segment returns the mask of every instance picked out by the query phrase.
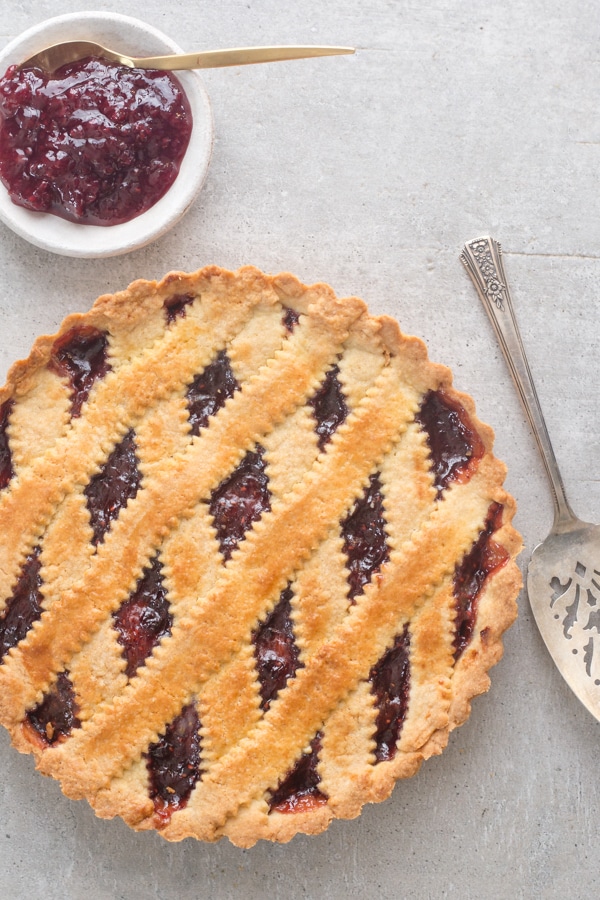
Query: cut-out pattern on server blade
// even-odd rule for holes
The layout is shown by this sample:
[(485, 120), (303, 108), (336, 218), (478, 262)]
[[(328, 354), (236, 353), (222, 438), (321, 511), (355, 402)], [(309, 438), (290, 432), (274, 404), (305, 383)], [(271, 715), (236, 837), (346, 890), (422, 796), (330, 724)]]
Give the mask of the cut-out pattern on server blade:
[(423, 759), (442, 751), (451, 730), (466, 719), (472, 697), (488, 688), (487, 670), (501, 657), (501, 635), (514, 618), (519, 576), (514, 560), (521, 543), (511, 524), (515, 504), (502, 488), (505, 467), (492, 456), (492, 432), (477, 420), (471, 399), (454, 391), (448, 369), (429, 362), (422, 342), (402, 335), (393, 319), (371, 317), (360, 299), (338, 300), (327, 285), (304, 286), (289, 274), (269, 278), (249, 266), (234, 274), (211, 266), (192, 275), (172, 273), (159, 283), (139, 281), (122, 293), (101, 297), (87, 314), (68, 317), (57, 336), (39, 338), (28, 361), (15, 364), (0, 397), (0, 715), (18, 749), (35, 754), (39, 770), (58, 779), (68, 797), (87, 798), (100, 817), (120, 816), (135, 829), (154, 829), (171, 841), (190, 836), (211, 841), (225, 835), (240, 846), (324, 830), (333, 817), (353, 818), (365, 803), (385, 799), (397, 779), (414, 774)]

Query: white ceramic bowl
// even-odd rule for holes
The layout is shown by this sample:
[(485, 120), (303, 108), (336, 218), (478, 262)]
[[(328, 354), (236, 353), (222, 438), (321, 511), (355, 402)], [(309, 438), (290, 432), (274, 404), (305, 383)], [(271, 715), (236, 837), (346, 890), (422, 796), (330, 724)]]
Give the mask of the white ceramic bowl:
[[(16, 233), (36, 246), (55, 253), (76, 257), (96, 258), (123, 254), (147, 244), (166, 233), (186, 212), (203, 185), (210, 161), (213, 132), (210, 103), (199, 75), (193, 71), (175, 73), (183, 86), (192, 110), (193, 126), (189, 145), (175, 181), (167, 193), (149, 210), (127, 223), (111, 226), (80, 225), (49, 214), (32, 212), (14, 204), (0, 181), (0, 219)], [(47, 20), (27, 31), (7, 45), (0, 54), (0, 78), (11, 64), (19, 63), (44, 47), (63, 40), (91, 39), (114, 49), (138, 56), (158, 55), (183, 52), (176, 44), (156, 29), (136, 19), (113, 13), (91, 12), (65, 15)]]

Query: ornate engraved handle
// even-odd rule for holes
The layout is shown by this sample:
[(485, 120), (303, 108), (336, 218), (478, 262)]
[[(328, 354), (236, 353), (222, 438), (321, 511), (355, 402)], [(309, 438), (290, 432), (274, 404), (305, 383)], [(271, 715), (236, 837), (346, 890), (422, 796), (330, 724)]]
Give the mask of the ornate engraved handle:
[(493, 238), (485, 236), (466, 243), (460, 258), (477, 290), (494, 328), (541, 454), (551, 486), (554, 503), (554, 519), (553, 532), (569, 531), (581, 526), (581, 522), (573, 513), (567, 500), (564, 487), (545, 423), (519, 332), (504, 271), (500, 245)]

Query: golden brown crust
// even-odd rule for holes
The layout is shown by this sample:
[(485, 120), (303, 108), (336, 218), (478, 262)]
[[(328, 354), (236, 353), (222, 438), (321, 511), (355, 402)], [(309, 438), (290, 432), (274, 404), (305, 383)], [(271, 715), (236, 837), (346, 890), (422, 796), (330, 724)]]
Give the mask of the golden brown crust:
[[(28, 359), (14, 365), (0, 394), (0, 406), (11, 399), (8, 434), (14, 476), (0, 495), (0, 617), (9, 603), (27, 555), (40, 546), (42, 615), (0, 664), (0, 718), (20, 751), (35, 753), (40, 771), (58, 778), (68, 796), (87, 798), (101, 817), (121, 816), (135, 829), (155, 828), (170, 841), (190, 836), (212, 841), (224, 836), (246, 848), (261, 838), (286, 842), (298, 832), (318, 833), (333, 819), (357, 816), (363, 804), (387, 798), (397, 779), (413, 775), (423, 760), (444, 750), (450, 731), (468, 717), (471, 699), (489, 687), (488, 669), (502, 656), (502, 634), (515, 618), (520, 576), (515, 560), (521, 541), (511, 524), (516, 504), (503, 488), (504, 466), (492, 456), (493, 431), (477, 419), (472, 399), (454, 390), (449, 369), (429, 362), (421, 340), (403, 335), (393, 318), (371, 316), (358, 298), (339, 300), (328, 285), (305, 286), (287, 272), (271, 278), (248, 266), (235, 273), (209, 266), (191, 275), (173, 271), (160, 282), (135, 281), (126, 291), (100, 297), (88, 313), (68, 317), (56, 335), (38, 338)], [(161, 818), (150, 796), (145, 754), (187, 705), (195, 704), (200, 720), (201, 774), (182, 807)], [(270, 505), (223, 566), (208, 505), (212, 492), (258, 442), (262, 446), (269, 479)], [(172, 628), (130, 679), (112, 618), (158, 552), (172, 616)], [(482, 456), (439, 497), (433, 481), (427, 437), (416, 416), (429, 391), (440, 391), (462, 410), (481, 442)], [(376, 471), (380, 481), (389, 558), (350, 602), (341, 525)], [(291, 588), (291, 618), (301, 666), (263, 712), (251, 635), (288, 584)], [(84, 490), (123, 435), (134, 428), (142, 485), (95, 547)], [(376, 757), (377, 708), (369, 673), (402, 632), (409, 636), (410, 691), (399, 738), (389, 760)], [(110, 372), (95, 383), (78, 418), (70, 418), (70, 387), (50, 364), (56, 339), (83, 325), (108, 333)], [(481, 535), (493, 503), (502, 506), (502, 525), (492, 533), (500, 562), (483, 583), (476, 600), (477, 619), (466, 648), (457, 656), (454, 571)], [(240, 387), (196, 437), (191, 437), (185, 394), (188, 385), (224, 348)], [(80, 723), (66, 738), (50, 745), (27, 724), (28, 712), (43, 701), (62, 671), (69, 673)], [(292, 813), (270, 808), (268, 799), (318, 736), (318, 791)], [(320, 451), (308, 401), (333, 365), (348, 408), (348, 416)], [(185, 314), (168, 323), (163, 304), (174, 296), (186, 297)], [(301, 316), (293, 329), (283, 327), (286, 308)]]

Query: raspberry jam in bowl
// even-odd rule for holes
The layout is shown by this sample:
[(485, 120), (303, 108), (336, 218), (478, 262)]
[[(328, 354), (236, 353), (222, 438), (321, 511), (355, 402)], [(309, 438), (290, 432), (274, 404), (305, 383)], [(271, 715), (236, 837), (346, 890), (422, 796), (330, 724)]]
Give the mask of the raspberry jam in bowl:
[(138, 56), (182, 52), (165, 36), (140, 21), (116, 14), (84, 13), (53, 18), (25, 33), (0, 53), (0, 218), (19, 235), (44, 249), (70, 256), (95, 257), (116, 255), (141, 247), (164, 234), (186, 212), (200, 190), (208, 168), (212, 143), (212, 122), (209, 101), (196, 72), (171, 73), (125, 68), (96, 57), (71, 63), (51, 74), (38, 69), (18, 69), (17, 64), (43, 47), (61, 40), (94, 40)]
[(127, 222), (151, 208), (173, 184), (186, 151), (192, 128), (191, 109), (182, 88), (171, 73), (129, 69), (98, 58), (87, 58), (64, 66), (50, 75), (40, 69), (19, 69), (13, 65), (0, 80), (0, 177), (15, 204), (39, 212), (49, 212), (75, 222), (110, 226)]

